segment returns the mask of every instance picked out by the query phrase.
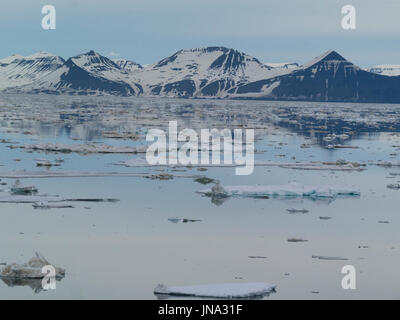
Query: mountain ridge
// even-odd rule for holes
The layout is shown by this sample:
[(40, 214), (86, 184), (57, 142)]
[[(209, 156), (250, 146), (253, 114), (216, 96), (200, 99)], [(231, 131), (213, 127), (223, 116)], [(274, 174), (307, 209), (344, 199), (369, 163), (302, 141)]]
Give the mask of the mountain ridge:
[(152, 96), (167, 97), (196, 98), (287, 100), (352, 102), (375, 102), (400, 103), (400, 76), (394, 75), (388, 76), (379, 71), (373, 72), (359, 68), (334, 50), (330, 50), (302, 65), (291, 63), (270, 65), (262, 63), (256, 58), (232, 48), (216, 46), (179, 50), (170, 56), (150, 65), (143, 66), (133, 61), (124, 59), (110, 59), (92, 50), (67, 59), (45, 52), (39, 52), (29, 56), (15, 55), (0, 59), (0, 90), (5, 92), (26, 93), (42, 93), (84, 95)]

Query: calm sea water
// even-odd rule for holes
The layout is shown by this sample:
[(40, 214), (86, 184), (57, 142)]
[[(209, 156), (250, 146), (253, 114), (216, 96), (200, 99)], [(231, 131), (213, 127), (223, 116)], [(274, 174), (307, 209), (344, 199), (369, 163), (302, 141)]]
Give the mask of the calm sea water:
[[(396, 183), (400, 178), (390, 173), (400, 173), (400, 167), (385, 168), (373, 165), (378, 160), (396, 161), (400, 137), (397, 133), (397, 106), (268, 102), (200, 101), (178, 100), (91, 98), (33, 96), (5, 96), (0, 99), (0, 140), (0, 173), (22, 170), (41, 171), (46, 169), (37, 168), (35, 159), (65, 159), (61, 166), (48, 169), (55, 172), (75, 171), (159, 173), (160, 168), (128, 168), (117, 164), (122, 161), (142, 158), (143, 155), (96, 155), (30, 153), (10, 146), (48, 142), (68, 144), (103, 143), (111, 145), (142, 145), (146, 130), (152, 127), (165, 127), (169, 120), (178, 120), (179, 126), (202, 128), (247, 126), (257, 128), (256, 159), (275, 162), (351, 160), (367, 164), (365, 172), (309, 171), (260, 166), (249, 176), (236, 176), (233, 168), (210, 168), (205, 172), (187, 168), (181, 173), (169, 168), (165, 172), (182, 176), (167, 181), (151, 180), (140, 177), (122, 177), (21, 179), (23, 184), (38, 186), (40, 193), (70, 197), (120, 198), (119, 203), (74, 203), (75, 209), (34, 210), (31, 204), (0, 204), (0, 262), (26, 262), (36, 251), (40, 252), (53, 264), (67, 269), (67, 276), (56, 284), (58, 289), (36, 293), (29, 285), (10, 286), (0, 280), (0, 299), (157, 299), (152, 290), (160, 283), (171, 285), (185, 285), (230, 282), (269, 282), (277, 285), (277, 291), (264, 299), (398, 299), (400, 290), (398, 271), (400, 263), (399, 212), (399, 191), (387, 189), (387, 184)], [(208, 187), (193, 181), (192, 175), (201, 175), (220, 180), (223, 185), (278, 185), (294, 182), (310, 185), (346, 186), (360, 189), (361, 197), (337, 199), (329, 201), (233, 198), (217, 206), (195, 192)], [(359, 148), (328, 150), (321, 138), (330, 133), (342, 134), (351, 132), (351, 138), (342, 143)], [(357, 269), (357, 290), (343, 290), (341, 268), (349, 263)], [(139, 141), (103, 139), (102, 131), (137, 132), (140, 136)], [(15, 180), (2, 178), (0, 197), (6, 196)], [(313, 260), (312, 255), (347, 257), (348, 261)], [(200, 219), (200, 222), (174, 224), (169, 221), (171, 217)], [(307, 208), (309, 214), (288, 214), (287, 209), (292, 207)], [(287, 238), (304, 238), (309, 242), (289, 243)], [(320, 220), (319, 216), (330, 216), (331, 220)], [(299, 148), (303, 143), (310, 144), (311, 148)], [(265, 256), (265, 259), (253, 259), (248, 256)], [(331, 110), (322, 117), (320, 110)]]

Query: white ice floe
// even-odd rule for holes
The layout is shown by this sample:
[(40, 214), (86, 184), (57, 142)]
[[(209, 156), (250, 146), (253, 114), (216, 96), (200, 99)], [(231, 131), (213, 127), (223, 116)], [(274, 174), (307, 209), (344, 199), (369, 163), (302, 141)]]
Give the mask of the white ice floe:
[(188, 296), (210, 298), (225, 298), (229, 299), (242, 298), (249, 298), (267, 295), (275, 290), (276, 286), (266, 283), (258, 282), (260, 283), (232, 283), (210, 284), (204, 285), (182, 286), (171, 286), (171, 287), (160, 284), (154, 290), (155, 294), (180, 296)]
[(330, 142), (336, 140), (336, 139), (341, 140), (346, 140), (350, 138), (350, 136), (346, 134), (338, 134), (340, 135), (333, 134), (329, 134), (323, 138), (323, 141), (328, 142)]
[(327, 256), (312, 256), (313, 259), (326, 260), (339, 260), (337, 261), (345, 260), (349, 260), (346, 258), (341, 257)]
[(10, 196), (1, 196), (0, 199), (0, 203), (30, 203), (51, 202), (61, 202), (66, 200), (62, 198), (57, 196), (50, 196), (30, 195), (12, 195)]
[(32, 205), (34, 209), (62, 209), (69, 208), (73, 208), (75, 207), (71, 205), (59, 204), (52, 204), (47, 201), (41, 201), (43, 202), (39, 202), (35, 203)]
[(83, 177), (142, 177), (148, 175), (141, 173), (133, 173), (111, 172), (90, 172), (68, 171), (28, 171), (22, 170), (24, 171), (16, 171), (0, 173), (0, 178), (20, 179), (27, 178), (60, 178)]
[[(47, 273), (42, 273), (42, 269), (44, 266), (51, 265), (40, 253), (36, 253), (34, 257), (30, 259), (27, 263), (19, 264), (15, 263), (9, 264), (4, 267), (0, 270), (0, 278), (25, 279), (40, 279), (44, 277)], [(59, 279), (65, 277), (65, 269), (60, 268), (52, 266), (55, 268), (56, 273), (55, 277)]]
[(314, 163), (302, 163), (284, 164), (280, 165), (280, 167), (289, 169), (306, 170), (317, 170), (346, 171), (362, 171), (367, 169), (362, 165), (358, 163), (352, 163), (348, 162), (341, 164), (343, 163), (326, 163), (328, 162), (322, 163), (316, 162)]
[[(254, 161), (254, 166), (259, 167), (279, 167), (287, 169), (308, 170), (321, 170), (340, 171), (361, 171), (366, 170), (366, 166), (363, 164), (355, 162), (350, 162), (341, 160), (334, 162), (322, 162), (318, 161), (314, 162), (294, 162), (290, 163), (280, 162), (258, 161)], [(132, 159), (116, 163), (116, 165), (121, 165), (127, 167), (150, 167), (149, 163), (143, 159)], [(243, 165), (231, 164), (226, 164), (222, 163), (218, 164), (204, 164), (200, 163), (198, 164), (191, 164), (191, 166), (196, 167), (203, 167), (207, 168), (212, 167), (225, 167), (223, 168), (239, 167)], [(166, 164), (164, 165), (159, 164), (155, 166), (161, 167), (165, 167), (169, 166), (176, 167), (186, 167), (186, 165), (182, 165), (178, 163), (177, 164), (171, 165)]]
[(119, 201), (118, 199), (108, 198), (65, 198), (57, 196), (39, 195), (12, 195), (10, 196), (4, 196), (0, 197), (0, 203), (30, 203), (34, 204), (47, 203), (73, 202), (115, 202)]
[(46, 152), (67, 153), (71, 153), (71, 152), (84, 154), (99, 153), (111, 154), (116, 153), (125, 153), (132, 154), (141, 153), (145, 153), (148, 147), (142, 146), (135, 147), (119, 146), (112, 146), (104, 144), (99, 144), (69, 145), (48, 143), (46, 144), (35, 144), (25, 145), (20, 148), (29, 151), (41, 151)]
[(317, 198), (334, 198), (340, 196), (360, 196), (360, 191), (356, 189), (343, 187), (335, 187), (319, 185), (313, 186), (309, 186), (296, 183), (290, 183), (285, 185), (249, 185), (227, 186), (223, 187), (218, 185), (218, 190), (208, 189), (198, 191), (198, 193), (208, 196), (214, 197), (215, 196), (236, 197), (234, 196), (260, 198), (264, 197), (283, 197), (287, 198), (292, 197)]
[(59, 166), (61, 165), (59, 161), (58, 163), (57, 161), (53, 163), (46, 159), (38, 159), (34, 160), (36, 161), (36, 166), (39, 167), (46, 167)]

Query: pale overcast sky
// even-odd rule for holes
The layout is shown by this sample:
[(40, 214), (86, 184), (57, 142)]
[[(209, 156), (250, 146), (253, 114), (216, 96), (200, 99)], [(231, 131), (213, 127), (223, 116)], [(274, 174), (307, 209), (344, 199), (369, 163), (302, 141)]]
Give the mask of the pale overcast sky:
[[(0, 48), (0, 58), (16, 53), (27, 55), (42, 50), (57, 54), (66, 58), (93, 49), (105, 55), (114, 52), (120, 55), (143, 64), (152, 63), (172, 54), (181, 48), (187, 48), (220, 45), (234, 48), (254, 56), (264, 62), (305, 62), (327, 50), (334, 49), (356, 64), (364, 67), (387, 63), (400, 64), (400, 0), (220, 0), (44, 0), (1, 0), (0, 25), (2, 44)], [(353, 31), (346, 31), (341, 28), (341, 7), (348, 4), (354, 5), (357, 10), (357, 29)], [(41, 7), (47, 4), (55, 5), (57, 15), (57, 29), (46, 31), (41, 28)]]

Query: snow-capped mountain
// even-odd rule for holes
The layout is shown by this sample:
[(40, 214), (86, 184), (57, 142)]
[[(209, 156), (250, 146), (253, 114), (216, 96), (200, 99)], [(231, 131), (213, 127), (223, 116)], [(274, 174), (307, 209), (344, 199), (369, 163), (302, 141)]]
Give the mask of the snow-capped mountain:
[(389, 77), (376, 74), (365, 71), (348, 61), (335, 51), (329, 51), (312, 60), (308, 63), (289, 73), (272, 79), (263, 80), (245, 85), (238, 88), (233, 93), (237, 96), (242, 94), (248, 97), (254, 97), (270, 99), (289, 100), (324, 101), (347, 102), (400, 102), (400, 77)]
[(88, 94), (110, 94), (126, 96), (135, 96), (141, 94), (143, 91), (141, 86), (135, 83), (130, 81), (130, 72), (122, 68), (111, 60), (93, 51), (91, 51), (68, 59), (58, 68), (52, 72), (31, 83), (15, 88), (8, 89), (8, 91), (27, 92), (40, 93), (38, 92), (51, 93)]
[(14, 55), (8, 57), (0, 60), (0, 90), (8, 88), (21, 86), (33, 83), (39, 80), (57, 70), (63, 66), (65, 62), (63, 58), (46, 52), (39, 52), (30, 56)]
[[(264, 64), (257, 59), (239, 51), (223, 47), (209, 47), (193, 49), (181, 50), (171, 56), (151, 65), (142, 66), (132, 61), (121, 59), (110, 59), (92, 51), (65, 60), (60, 57), (42, 52), (26, 57), (15, 55), (0, 60), (0, 90), (8, 92), (71, 94), (88, 95), (153, 96), (196, 98), (269, 99), (288, 100), (366, 102), (400, 102), (400, 76), (395, 76), (395, 70), (400, 70), (399, 66), (381, 67), (373, 72), (363, 70), (348, 61), (335, 51), (329, 51), (301, 66), (294, 63)], [(387, 72), (394, 76), (386, 76)]]
[(285, 72), (279, 68), (273, 68), (263, 64), (255, 58), (236, 50), (223, 47), (208, 47), (185, 50), (181, 50), (155, 64), (146, 67), (138, 73), (135, 74), (137, 80), (144, 88), (145, 93), (149, 95), (155, 95), (181, 97), (216, 97), (221, 98), (227, 96), (227, 91), (233, 87), (262, 79), (269, 78)]
[(370, 72), (383, 75), (390, 76), (400, 76), (400, 65), (391, 65), (388, 64), (384, 65), (379, 65), (372, 68), (368, 70)]

